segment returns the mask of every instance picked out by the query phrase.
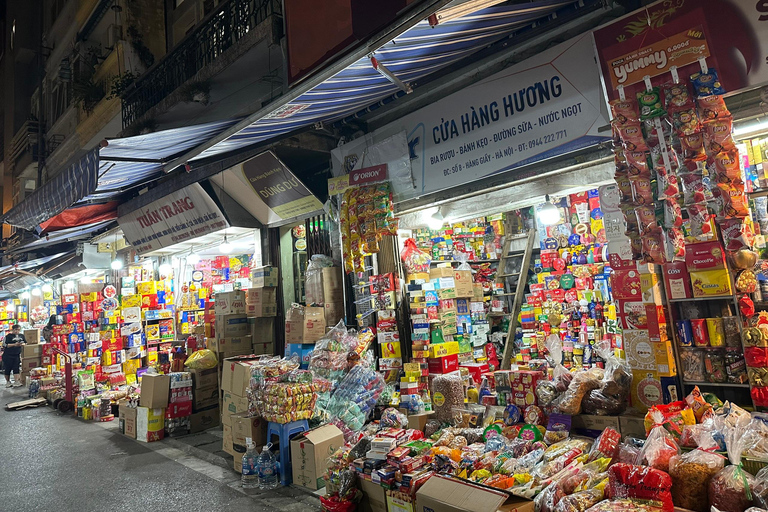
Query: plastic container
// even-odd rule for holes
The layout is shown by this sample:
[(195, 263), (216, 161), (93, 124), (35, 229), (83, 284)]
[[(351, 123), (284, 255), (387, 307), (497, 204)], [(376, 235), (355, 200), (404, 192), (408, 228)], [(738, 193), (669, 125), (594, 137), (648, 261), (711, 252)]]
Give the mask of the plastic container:
[(274, 489), (279, 486), (279, 464), (271, 451), (272, 444), (268, 443), (263, 449), (257, 460), (256, 469), (257, 467), (258, 481), (259, 489), (265, 490)]
[(259, 456), (255, 446), (253, 444), (251, 438), (247, 438), (246, 441), (247, 449), (242, 458), (242, 473), (241, 477), (242, 487), (245, 489), (254, 489), (259, 487), (259, 485), (256, 464)]

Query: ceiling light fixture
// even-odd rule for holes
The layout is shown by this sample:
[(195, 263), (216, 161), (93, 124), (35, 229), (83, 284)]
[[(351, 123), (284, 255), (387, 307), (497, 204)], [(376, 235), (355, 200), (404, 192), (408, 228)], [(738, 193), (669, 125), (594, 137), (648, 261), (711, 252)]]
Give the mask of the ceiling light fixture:
[(742, 137), (749, 134), (757, 134), (760, 132), (768, 131), (768, 119), (750, 124), (741, 124), (733, 129), (733, 133), (734, 137)]
[(445, 219), (438, 206), (437, 211), (431, 216), (427, 220), (427, 224), (429, 229), (435, 231), (439, 230), (443, 226)]
[(31, 290), (32, 297), (33, 296), (34, 296), (38, 297), (42, 295), (42, 291), (40, 287), (36, 287)]
[(195, 266), (199, 262), (201, 258), (199, 254), (195, 253), (192, 249), (190, 249), (190, 253), (187, 257), (186, 260), (187, 264)]
[(544, 226), (551, 226), (558, 223), (560, 220), (560, 209), (550, 201), (549, 195), (545, 195), (545, 202), (538, 210), (536, 214), (538, 221)]
[(233, 249), (233, 246), (228, 240), (226, 233), (225, 232), (223, 242), (220, 246), (219, 248), (221, 253), (226, 255), (231, 253)]
[(120, 259), (116, 259), (112, 261), (110, 265), (111, 269), (116, 270), (121, 270), (123, 267), (123, 261)]
[(26, 291), (25, 291), (20, 294), (20, 298), (23, 300), (29, 300), (30, 298), (30, 293)]
[(53, 292), (53, 289), (51, 285), (47, 283), (41, 287), (43, 293), (48, 294)]

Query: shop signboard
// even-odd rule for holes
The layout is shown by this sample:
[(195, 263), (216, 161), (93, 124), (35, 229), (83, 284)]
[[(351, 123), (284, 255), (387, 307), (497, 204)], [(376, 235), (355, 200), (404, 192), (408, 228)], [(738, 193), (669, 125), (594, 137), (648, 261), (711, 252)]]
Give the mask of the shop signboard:
[(182, 242), (188, 241), (227, 228), (229, 224), (216, 204), (198, 183), (183, 188), (149, 204), (143, 208), (118, 218), (118, 222), (126, 238), (140, 255)]
[(618, 98), (620, 85), (628, 98), (645, 87), (644, 77), (649, 76), (655, 84), (673, 80), (670, 72), (674, 66), (681, 77), (701, 69), (700, 58), (704, 58), (706, 68), (715, 68), (726, 91), (731, 92), (760, 85), (768, 81), (768, 2), (751, 0), (661, 0), (594, 30), (595, 47), (608, 99)]
[(406, 133), (413, 180), (391, 179), (396, 201), (458, 186), (530, 163), (563, 154), (608, 140), (608, 132), (598, 132), (598, 128), (608, 125), (602, 97), (599, 71), (595, 61), (591, 34), (584, 34), (541, 53), (407, 115), (369, 136), (333, 150), (334, 175), (348, 173), (355, 168), (391, 162), (374, 160), (370, 148), (399, 133)]
[(288, 219), (314, 212), (322, 208), (322, 204), (273, 152), (267, 151), (247, 161), (242, 164), (242, 175), (253, 191), (266, 206), (282, 219)]

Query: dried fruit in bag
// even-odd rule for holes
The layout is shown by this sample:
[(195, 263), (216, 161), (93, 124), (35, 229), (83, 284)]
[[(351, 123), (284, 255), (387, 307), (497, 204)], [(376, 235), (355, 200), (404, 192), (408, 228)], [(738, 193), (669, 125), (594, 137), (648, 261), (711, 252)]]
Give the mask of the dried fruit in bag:
[(747, 428), (742, 426), (735, 426), (725, 431), (726, 445), (728, 449), (728, 457), (732, 465), (726, 467), (719, 471), (710, 479), (708, 488), (709, 502), (711, 506), (716, 508), (723, 512), (741, 512), (754, 505), (754, 496), (751, 490), (757, 483), (754, 476), (743, 469), (741, 456), (744, 451), (754, 439), (747, 434)]
[(667, 472), (669, 468), (670, 459), (681, 452), (677, 443), (671, 434), (662, 426), (657, 426), (652, 429), (637, 459), (637, 464), (647, 463), (648, 466)]
[(662, 103), (660, 90), (657, 86), (650, 89), (636, 94), (639, 107), (640, 119), (644, 120), (661, 117), (666, 114)]
[(720, 95), (725, 94), (725, 90), (722, 86), (719, 79), (717, 71), (713, 68), (709, 68), (706, 72), (702, 71), (694, 73), (690, 76), (691, 82), (695, 95), (699, 98), (715, 95)]
[(677, 507), (700, 512), (707, 512), (709, 508), (708, 495), (708, 487), (711, 478), (724, 467), (725, 458), (718, 454), (697, 449), (682, 455), (676, 456), (671, 459), (669, 472), (672, 482), (671, 490), (673, 501)]

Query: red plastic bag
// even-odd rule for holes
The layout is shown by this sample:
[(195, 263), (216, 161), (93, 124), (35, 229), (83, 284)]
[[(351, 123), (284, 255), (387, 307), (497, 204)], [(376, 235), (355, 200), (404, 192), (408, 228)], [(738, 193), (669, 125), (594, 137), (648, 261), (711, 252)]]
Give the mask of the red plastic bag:
[(673, 512), (674, 508), (671, 492), (672, 481), (669, 475), (662, 471), (648, 467), (621, 463), (616, 463), (609, 468), (608, 496), (613, 499), (624, 498), (659, 507), (665, 512)]
[(649, 466), (656, 469), (668, 472), (669, 468), (670, 459), (675, 456), (679, 455), (680, 451), (678, 444), (670, 433), (662, 426), (658, 426), (652, 429), (637, 459), (637, 464), (642, 464), (645, 460)]
[(320, 499), (322, 510), (325, 512), (354, 512), (356, 509), (356, 504), (352, 501), (335, 496), (321, 496)]
[(414, 239), (410, 238), (405, 240), (403, 252), (401, 256), (405, 267), (408, 274), (424, 273), (428, 273), (430, 269), (431, 258), (427, 253), (418, 248)]

